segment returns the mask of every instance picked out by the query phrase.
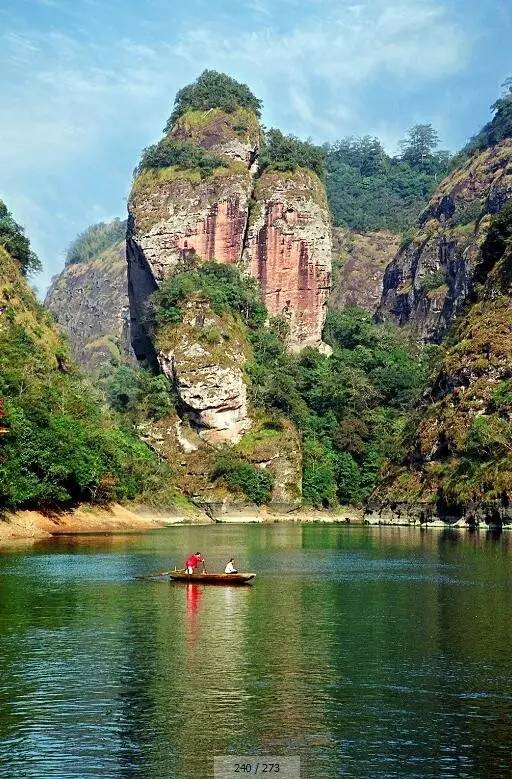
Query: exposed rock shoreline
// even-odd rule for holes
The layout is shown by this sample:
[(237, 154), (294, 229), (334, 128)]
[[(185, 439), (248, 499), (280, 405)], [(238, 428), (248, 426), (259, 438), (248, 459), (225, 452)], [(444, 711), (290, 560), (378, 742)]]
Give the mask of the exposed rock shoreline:
[(81, 506), (69, 511), (42, 512), (31, 510), (4, 513), (0, 518), (0, 549), (21, 543), (31, 543), (66, 535), (81, 535), (139, 533), (185, 524), (251, 524), (298, 523), (341, 524), (355, 526), (399, 526), (420, 529), (443, 528), (487, 530), (499, 528), (512, 530), (512, 516), (503, 516), (502, 521), (485, 513), (476, 511), (464, 518), (442, 519), (435, 515), (426, 518), (419, 510), (415, 513), (410, 510), (396, 511), (367, 512), (351, 507), (340, 507), (334, 511), (323, 511), (305, 508), (282, 513), (252, 506), (231, 506), (210, 515), (201, 510), (183, 511), (176, 509), (158, 511), (148, 507), (134, 507), (130, 509), (117, 504), (105, 508)]

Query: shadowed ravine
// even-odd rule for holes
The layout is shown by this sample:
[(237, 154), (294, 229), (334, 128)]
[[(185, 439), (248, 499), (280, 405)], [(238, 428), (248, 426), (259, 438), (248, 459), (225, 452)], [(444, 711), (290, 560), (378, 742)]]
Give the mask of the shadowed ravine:
[[(330, 526), (271, 525), (183, 527), (136, 536), (74, 538), (42, 543), (27, 551), (13, 550), (0, 554), (0, 777), (36, 779), (191, 779), (211, 777), (214, 754), (300, 754), (304, 779), (332, 779), (336, 777), (509, 777), (512, 731), (511, 590), (512, 536), (397, 528), (350, 528)], [(181, 563), (184, 553), (197, 548), (206, 555), (212, 571), (233, 554), (243, 569), (258, 571), (255, 585), (247, 588), (212, 588), (135, 579), (136, 575)]]

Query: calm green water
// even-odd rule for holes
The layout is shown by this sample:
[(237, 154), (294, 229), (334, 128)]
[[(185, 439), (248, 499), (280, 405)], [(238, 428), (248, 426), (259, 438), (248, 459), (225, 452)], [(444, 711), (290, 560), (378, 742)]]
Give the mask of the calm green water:
[[(260, 754), (301, 755), (304, 779), (347, 777), (510, 777), (512, 773), (512, 536), (333, 526), (247, 526), (179, 527), (142, 536), (73, 538), (0, 553), (0, 778), (26, 779), (211, 779), (214, 754)], [(165, 569), (198, 548), (206, 555), (212, 571), (233, 554), (243, 569), (257, 571), (258, 577), (252, 588), (213, 588), (135, 580), (136, 574)]]

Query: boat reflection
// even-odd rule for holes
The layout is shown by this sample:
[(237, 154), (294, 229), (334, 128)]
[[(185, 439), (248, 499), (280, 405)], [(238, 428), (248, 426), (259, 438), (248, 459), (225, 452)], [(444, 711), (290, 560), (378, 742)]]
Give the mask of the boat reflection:
[(195, 645), (200, 635), (200, 623), (198, 619), (200, 603), (202, 596), (202, 590), (197, 584), (191, 583), (186, 585), (186, 604), (187, 626), (187, 640), (189, 644)]

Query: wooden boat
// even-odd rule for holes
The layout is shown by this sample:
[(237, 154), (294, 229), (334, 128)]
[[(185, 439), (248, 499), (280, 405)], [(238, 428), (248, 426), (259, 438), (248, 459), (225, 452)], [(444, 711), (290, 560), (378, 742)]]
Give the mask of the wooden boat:
[(200, 573), (189, 574), (183, 571), (176, 570), (169, 572), (171, 581), (193, 584), (239, 585), (245, 585), (251, 583), (254, 579), (256, 575), (255, 573), (218, 574)]

